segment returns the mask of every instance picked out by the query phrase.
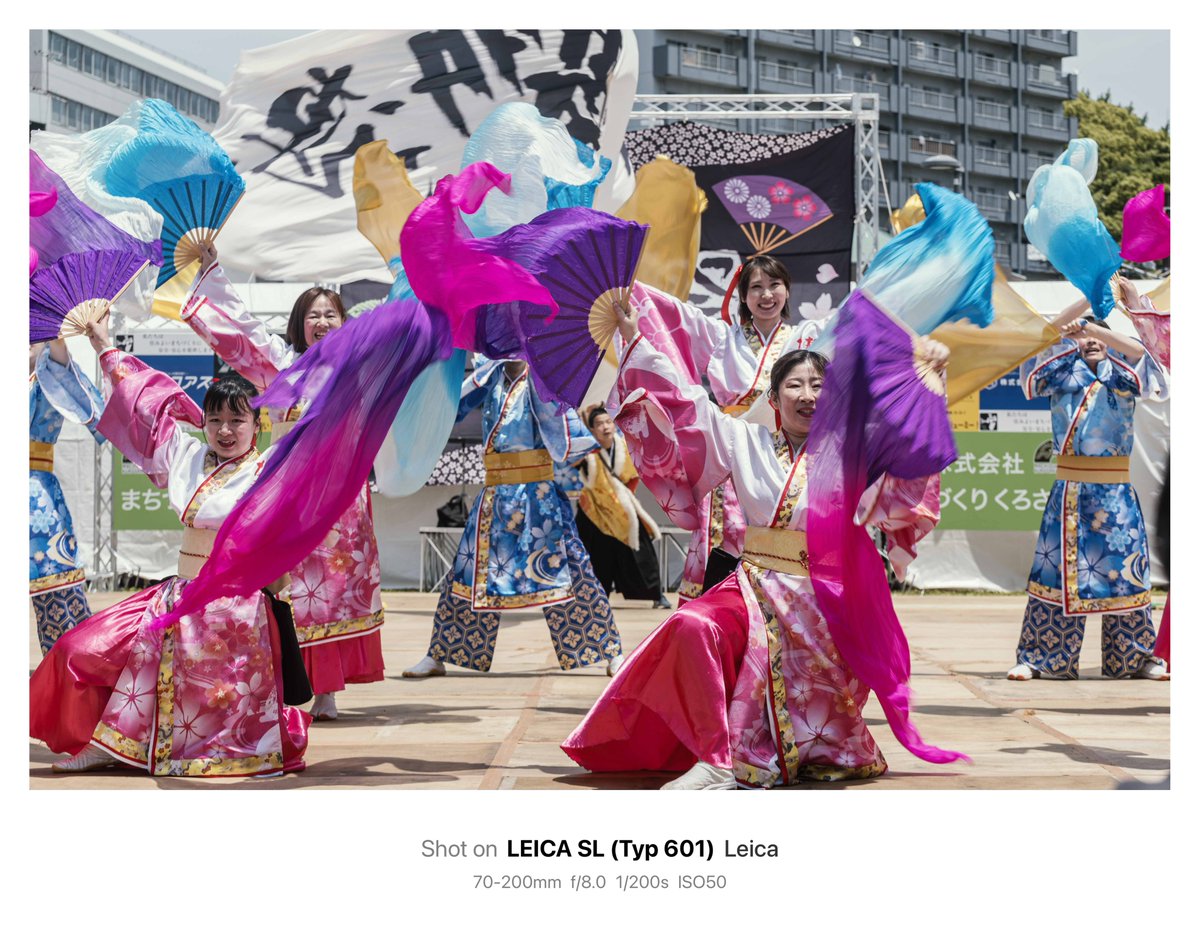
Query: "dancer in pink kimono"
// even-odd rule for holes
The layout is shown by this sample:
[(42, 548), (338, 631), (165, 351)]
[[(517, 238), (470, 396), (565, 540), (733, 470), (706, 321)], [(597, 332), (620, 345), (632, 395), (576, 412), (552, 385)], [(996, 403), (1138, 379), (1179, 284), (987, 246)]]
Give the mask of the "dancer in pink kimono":
[[(256, 478), (266, 458), (255, 449), (259, 414), (249, 405), (255, 389), (239, 376), (219, 380), (207, 391), (203, 413), (172, 379), (110, 345), (104, 322), (90, 326), (103, 373), (107, 403), (97, 429), (168, 494), (169, 502), (185, 526), (177, 575), (90, 617), (58, 639), (30, 679), (30, 734), (57, 752), (74, 755), (54, 765), (57, 771), (80, 771), (125, 764), (142, 768), (155, 776), (222, 777), (264, 776), (303, 769), (310, 715), (285, 704), (286, 650), (267, 594), (213, 601), (201, 613), (160, 629), (153, 622), (169, 611), (205, 563), (219, 527)], [(204, 428), (204, 442), (184, 430)]]
[[(709, 315), (695, 307), (655, 292), (656, 301), (668, 300), (675, 308), (662, 314), (674, 324), (672, 340), (687, 343), (687, 352), (701, 374), (706, 376), (717, 403), (731, 416), (743, 416), (768, 388), (772, 366), (787, 350), (807, 348), (821, 332), (823, 320), (790, 324), (784, 320), (789, 317), (790, 276), (785, 266), (773, 256), (758, 256), (746, 262), (736, 280), (739, 299), (738, 323), (734, 324), (723, 309), (724, 320)], [(696, 597), (725, 574), (742, 551), (746, 522), (734, 485), (728, 482), (718, 485), (700, 506), (679, 589), (681, 604)], [(705, 573), (714, 550), (718, 550), (711, 575)]]
[[(306, 669), (316, 696), (310, 711), (316, 720), (337, 719), (335, 695), (349, 683), (369, 683), (385, 678), (380, 631), (384, 618), (378, 550), (374, 532), (369, 490), (365, 485), (359, 498), (330, 531), (323, 544), (294, 571), (280, 596), (290, 602)], [(226, 362), (261, 392), (308, 347), (345, 323), (345, 314), (338, 294), (316, 286), (297, 297), (287, 326), (287, 342), (269, 333), (263, 323), (246, 310), (218, 263), (215, 247), (203, 256), (205, 267), (182, 306), (181, 317)], [(270, 411), (272, 442), (280, 440), (301, 416), (301, 408), (293, 407), (287, 411)]]
[[(810, 580), (807, 541), (806, 442), (825, 374), (824, 357), (797, 349), (781, 356), (769, 371), (769, 404), (780, 414), (780, 433), (727, 415), (636, 332), (636, 308), (620, 328), (628, 343), (621, 362), (617, 385), (624, 402), (618, 417), (645, 481), (673, 516), (697, 514), (708, 491), (730, 483), (746, 518), (745, 540), (735, 572), (671, 616), (638, 646), (586, 717), (561, 746), (572, 759), (591, 771), (688, 771), (665, 789), (729, 789), (736, 785), (769, 787), (807, 781), (877, 777), (887, 766), (862, 717), (869, 690), (840, 655)], [(938, 521), (938, 476), (905, 481), (885, 474), (868, 489), (858, 505), (857, 522), (874, 524), (888, 533), (891, 561), (902, 569), (914, 555), (914, 546)], [(918, 356), (935, 369), (945, 366), (946, 348), (923, 338), (916, 345)]]

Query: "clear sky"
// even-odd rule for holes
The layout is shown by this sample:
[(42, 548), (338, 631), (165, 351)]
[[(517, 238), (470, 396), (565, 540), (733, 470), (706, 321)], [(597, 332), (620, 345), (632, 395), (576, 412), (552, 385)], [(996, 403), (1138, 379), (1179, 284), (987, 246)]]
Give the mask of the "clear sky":
[[(1116, 104), (1132, 104), (1139, 115), (1148, 114), (1150, 127), (1161, 128), (1169, 120), (1169, 81), (1170, 61), (1169, 30), (1080, 30), (1078, 34), (1079, 55), (1064, 61), (1065, 70), (1079, 74), (1079, 87), (1097, 96), (1109, 89)], [(123, 30), (124, 34), (146, 42), (196, 65), (218, 80), (229, 81), (236, 66), (241, 50), (269, 45), (300, 35), (304, 31), (268, 30)]]

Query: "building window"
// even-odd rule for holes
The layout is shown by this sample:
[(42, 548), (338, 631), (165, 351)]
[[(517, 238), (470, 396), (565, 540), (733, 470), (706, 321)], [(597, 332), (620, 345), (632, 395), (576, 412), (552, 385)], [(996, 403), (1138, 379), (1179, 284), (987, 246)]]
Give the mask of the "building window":
[(172, 82), (149, 73), (51, 31), (49, 46), (52, 60), (143, 97), (164, 99), (182, 113), (198, 117), (210, 123), (215, 123), (219, 113), (219, 102), (188, 90)]
[(86, 132), (106, 125), (116, 120), (116, 116), (57, 95), (51, 95), (52, 119), (55, 124), (80, 132)]

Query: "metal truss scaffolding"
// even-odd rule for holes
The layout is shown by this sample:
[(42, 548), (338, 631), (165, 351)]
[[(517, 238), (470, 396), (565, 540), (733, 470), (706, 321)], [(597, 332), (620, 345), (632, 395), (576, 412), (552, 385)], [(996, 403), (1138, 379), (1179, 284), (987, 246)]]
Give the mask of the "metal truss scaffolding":
[(856, 279), (860, 280), (867, 265), (879, 248), (881, 191), (886, 199), (882, 178), (878, 139), (879, 104), (878, 93), (845, 93), (840, 94), (786, 95), (760, 94), (712, 95), (636, 95), (629, 121), (631, 127), (637, 124), (650, 125), (671, 121), (731, 121), (755, 123), (780, 121), (853, 123), (855, 128), (855, 197)]

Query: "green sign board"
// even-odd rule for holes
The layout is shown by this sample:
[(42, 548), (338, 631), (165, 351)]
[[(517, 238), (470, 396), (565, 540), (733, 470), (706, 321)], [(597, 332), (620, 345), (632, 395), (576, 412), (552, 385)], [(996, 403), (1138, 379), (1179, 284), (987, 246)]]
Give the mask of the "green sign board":
[(1043, 511), (1056, 473), (1051, 436), (1033, 432), (955, 432), (959, 458), (941, 474), (941, 529), (982, 530), (1035, 530), (1039, 528)]

